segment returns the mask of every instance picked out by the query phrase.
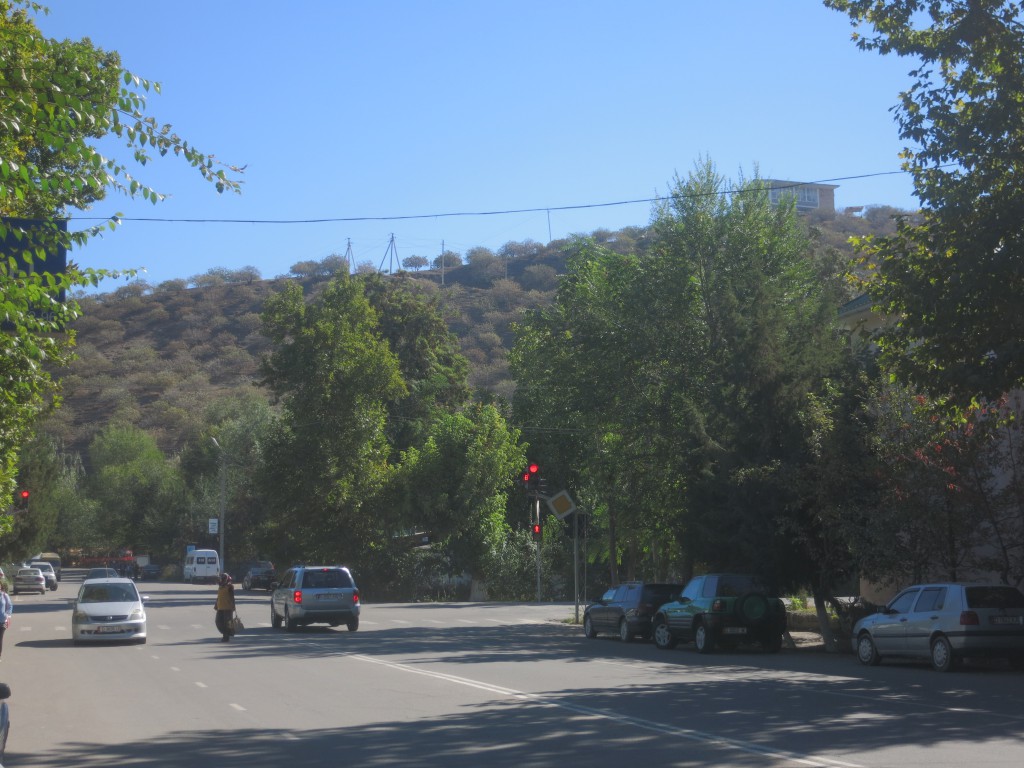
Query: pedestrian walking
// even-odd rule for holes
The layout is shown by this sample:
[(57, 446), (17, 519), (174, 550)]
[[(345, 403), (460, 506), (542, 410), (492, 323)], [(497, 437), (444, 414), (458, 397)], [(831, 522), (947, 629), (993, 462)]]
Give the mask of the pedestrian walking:
[(222, 642), (228, 642), (234, 633), (233, 618), (236, 609), (233, 583), (230, 575), (226, 573), (221, 573), (215, 605), (216, 617), (216, 627), (222, 635)]
[(9, 625), (13, 609), (13, 605), (10, 597), (7, 592), (6, 583), (0, 578), (0, 660), (2, 660), (3, 642), (4, 635)]

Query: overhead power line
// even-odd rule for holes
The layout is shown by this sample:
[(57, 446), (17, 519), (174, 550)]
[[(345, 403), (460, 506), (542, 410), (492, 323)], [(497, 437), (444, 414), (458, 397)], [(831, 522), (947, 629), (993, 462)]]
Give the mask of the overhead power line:
[[(671, 199), (671, 195), (610, 202), (483, 211), (459, 211), (424, 214), (313, 218), (305, 219), (238, 219), (142, 217), (129, 216), (101, 217), (76, 216), (75, 220), (84, 221), (94, 220), (105, 221), (115, 218), (119, 221), (177, 223), (257, 224), (280, 225), (357, 222), (372, 222), (503, 215), (605, 208), (645, 203), (649, 204)], [(823, 184), (907, 173), (899, 170), (825, 179), (807, 182), (797, 182), (773, 188), (782, 189), (817, 184)], [(707, 194), (722, 195), (739, 193), (738, 189), (729, 189)]]

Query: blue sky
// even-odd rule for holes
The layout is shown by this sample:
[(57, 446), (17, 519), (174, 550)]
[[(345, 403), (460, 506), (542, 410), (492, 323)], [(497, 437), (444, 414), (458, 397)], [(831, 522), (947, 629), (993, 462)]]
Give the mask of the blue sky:
[[(351, 2), (320, 0), (179, 0), (169, 3), (111, 0), (49, 0), (50, 15), (36, 18), (45, 35), (59, 39), (88, 37), (100, 48), (118, 51), (127, 70), (162, 84), (162, 94), (149, 97), (149, 111), (200, 149), (232, 164), (247, 166), (242, 195), (218, 195), (182, 163), (166, 157), (136, 171), (140, 178), (171, 197), (157, 205), (112, 195), (83, 216), (125, 215), (124, 225), (71, 255), (84, 266), (141, 269), (150, 284), (201, 274), (214, 267), (256, 267), (265, 279), (287, 273), (293, 264), (351, 251), (356, 262), (386, 267), (414, 254), (434, 258), (443, 247), (459, 252), (530, 239), (543, 243), (572, 234), (648, 223), (651, 204), (604, 205), (656, 197), (706, 157), (729, 179), (750, 176), (836, 183), (836, 206), (881, 205), (915, 208), (910, 177), (899, 172), (901, 143), (892, 112), (914, 62), (857, 50), (848, 18), (815, 0), (585, 0), (458, 0)], [(309, 223), (187, 223), (181, 220), (293, 221), (364, 218), (391, 220)], [(494, 215), (445, 215), (525, 209), (529, 212)], [(132, 216), (168, 219), (160, 222), (130, 221)]]

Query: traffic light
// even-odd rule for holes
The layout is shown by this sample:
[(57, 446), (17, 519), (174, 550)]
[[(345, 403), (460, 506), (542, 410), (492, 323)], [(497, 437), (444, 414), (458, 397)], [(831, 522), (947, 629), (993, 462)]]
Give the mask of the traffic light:
[(18, 508), (23, 510), (28, 509), (30, 496), (30, 491), (26, 489), (23, 489), (18, 491), (16, 499)]
[(539, 465), (535, 462), (530, 462), (523, 474), (523, 478), (524, 484), (528, 490), (539, 490), (540, 484)]
[(542, 540), (542, 525), (539, 523), (533, 523), (531, 527), (532, 539), (538, 542)]

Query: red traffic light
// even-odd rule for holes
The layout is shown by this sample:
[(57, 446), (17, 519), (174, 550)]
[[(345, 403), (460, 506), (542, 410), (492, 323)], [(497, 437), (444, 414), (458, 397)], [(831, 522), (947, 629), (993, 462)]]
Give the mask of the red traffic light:
[(21, 490), (19, 494), (21, 500), (26, 501), (29, 499), (30, 495), (30, 491), (28, 490)]
[(538, 523), (534, 523), (532, 526), (532, 537), (534, 541), (540, 541), (542, 537), (542, 526)]
[(527, 472), (531, 475), (536, 475), (539, 471), (539, 466), (536, 462), (531, 462), (528, 466)]

